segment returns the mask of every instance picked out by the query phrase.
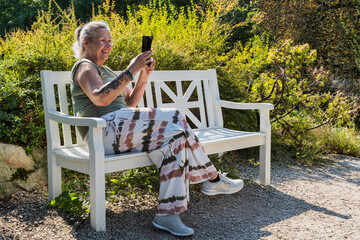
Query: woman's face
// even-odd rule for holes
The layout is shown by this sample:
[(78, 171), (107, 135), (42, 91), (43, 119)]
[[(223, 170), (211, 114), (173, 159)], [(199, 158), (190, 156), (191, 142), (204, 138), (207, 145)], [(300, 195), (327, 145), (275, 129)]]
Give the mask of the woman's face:
[(112, 41), (110, 33), (106, 28), (100, 28), (96, 29), (91, 40), (87, 39), (85, 41), (86, 52), (85, 53), (85, 57), (91, 60), (100, 66), (108, 59), (110, 52), (112, 49), (112, 45), (111, 41)]

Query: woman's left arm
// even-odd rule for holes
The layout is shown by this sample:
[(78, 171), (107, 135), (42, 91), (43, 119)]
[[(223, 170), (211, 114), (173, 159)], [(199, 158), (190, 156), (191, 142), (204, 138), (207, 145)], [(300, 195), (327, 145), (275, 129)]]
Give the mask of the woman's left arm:
[(128, 91), (128, 96), (126, 100), (127, 106), (130, 107), (136, 107), (140, 101), (143, 96), (146, 86), (148, 78), (153, 70), (155, 69), (156, 62), (154, 58), (150, 58), (149, 61), (150, 65), (141, 70), (139, 78), (134, 87), (132, 91)]

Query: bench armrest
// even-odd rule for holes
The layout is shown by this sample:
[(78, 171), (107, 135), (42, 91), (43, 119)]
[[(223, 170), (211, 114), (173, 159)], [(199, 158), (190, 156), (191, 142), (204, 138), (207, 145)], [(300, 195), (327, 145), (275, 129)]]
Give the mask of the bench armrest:
[(271, 135), (271, 127), (269, 115), (269, 111), (273, 109), (273, 104), (267, 103), (239, 103), (221, 100), (217, 100), (216, 103), (218, 106), (232, 109), (243, 110), (256, 110), (254, 109), (260, 110), (260, 132), (265, 132), (269, 138)]
[(217, 100), (216, 103), (220, 106), (226, 108), (244, 110), (251, 110), (255, 109), (264, 110), (271, 110), (274, 108), (272, 103), (239, 103), (221, 100)]
[(104, 119), (92, 117), (78, 117), (65, 114), (58, 112), (48, 112), (48, 115), (49, 119), (54, 120), (54, 121), (66, 124), (78, 126), (85, 126), (89, 127), (102, 128), (106, 126), (106, 122)]

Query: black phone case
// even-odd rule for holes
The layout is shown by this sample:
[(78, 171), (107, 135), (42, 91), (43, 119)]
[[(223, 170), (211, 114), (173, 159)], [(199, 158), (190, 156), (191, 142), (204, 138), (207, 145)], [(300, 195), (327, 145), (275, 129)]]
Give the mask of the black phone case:
[(150, 50), (151, 50), (151, 46), (153, 37), (151, 36), (143, 36), (142, 43), (142, 52), (144, 52)]

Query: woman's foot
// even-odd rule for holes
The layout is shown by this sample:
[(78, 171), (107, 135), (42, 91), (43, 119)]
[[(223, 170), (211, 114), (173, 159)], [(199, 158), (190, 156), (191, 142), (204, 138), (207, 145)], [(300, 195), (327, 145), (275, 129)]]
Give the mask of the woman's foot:
[(225, 175), (219, 172), (219, 181), (215, 182), (211, 181), (207, 181), (203, 183), (201, 190), (201, 192), (207, 195), (227, 194), (231, 194), (235, 193), (239, 191), (243, 188), (244, 183), (243, 180), (239, 179), (235, 179), (235, 180), (227, 178)]
[(194, 234), (194, 230), (191, 228), (186, 226), (182, 221), (179, 216), (180, 215), (174, 214), (176, 215), (172, 215), (160, 216), (156, 215), (152, 223), (156, 227), (160, 229), (165, 230), (176, 236), (189, 236), (193, 234)]

